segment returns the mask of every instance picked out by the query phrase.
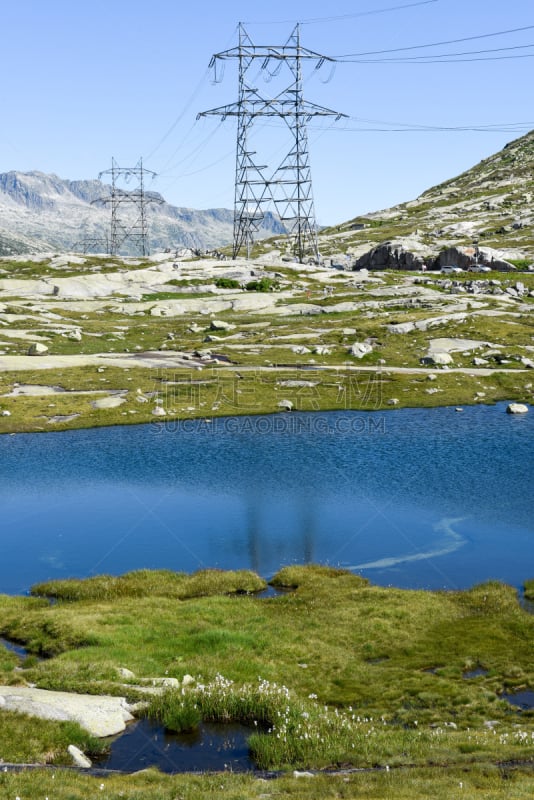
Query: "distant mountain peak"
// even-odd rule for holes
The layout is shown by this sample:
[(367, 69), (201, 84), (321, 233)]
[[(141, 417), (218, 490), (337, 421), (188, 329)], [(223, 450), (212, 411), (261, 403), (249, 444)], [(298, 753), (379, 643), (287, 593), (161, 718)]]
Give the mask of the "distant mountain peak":
[[(110, 197), (111, 187), (98, 180), (68, 180), (36, 170), (25, 172), (12, 170), (0, 174), (0, 255), (54, 251), (65, 252), (83, 248), (89, 241), (106, 241), (109, 235), (111, 215), (110, 204), (96, 202)], [(228, 209), (215, 209), (199, 210), (176, 207), (166, 202), (158, 192), (147, 192), (147, 198), (155, 198), (159, 203), (148, 203), (146, 207), (149, 231), (149, 243), (152, 250), (187, 247), (202, 248), (218, 248), (230, 243), (233, 235), (233, 212)], [(263, 236), (283, 232), (282, 224), (273, 215), (266, 215)], [(131, 208), (129, 215), (132, 224), (136, 221), (137, 209)], [(135, 246), (124, 248), (124, 254), (135, 254)]]

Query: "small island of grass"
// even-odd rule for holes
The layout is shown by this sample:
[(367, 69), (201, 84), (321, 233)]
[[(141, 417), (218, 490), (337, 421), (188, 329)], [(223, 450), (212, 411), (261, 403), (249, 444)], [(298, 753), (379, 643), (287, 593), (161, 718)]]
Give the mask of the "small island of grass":
[[(316, 566), (283, 568), (270, 583), (284, 591), (262, 594), (266, 583), (253, 573), (206, 570), (192, 575), (146, 570), (117, 577), (105, 576), (83, 580), (53, 581), (33, 587), (33, 597), (0, 597), (0, 636), (23, 644), (29, 655), (22, 661), (14, 653), (0, 650), (0, 683), (34, 684), (42, 689), (125, 696), (130, 702), (143, 701), (138, 714), (156, 719), (170, 730), (189, 730), (202, 721), (237, 721), (250, 725), (249, 747), (258, 769), (279, 771), (372, 768), (409, 770), (423, 786), (430, 767), (488, 775), (503, 761), (527, 766), (534, 757), (534, 712), (514, 707), (500, 696), (534, 686), (532, 655), (534, 618), (520, 606), (515, 589), (494, 581), (456, 592), (412, 591), (375, 586), (347, 571)], [(76, 727), (1, 711), (0, 751), (4, 762), (69, 763), (66, 747), (73, 742), (91, 754), (104, 746)], [(172, 779), (153, 773), (158, 798), (164, 797)], [(145, 687), (164, 675), (166, 685), (147, 699)], [(236, 785), (253, 785), (254, 777), (234, 777)], [(381, 786), (386, 778), (382, 773), (366, 780)], [(327, 797), (337, 778), (322, 795), (306, 794)]]

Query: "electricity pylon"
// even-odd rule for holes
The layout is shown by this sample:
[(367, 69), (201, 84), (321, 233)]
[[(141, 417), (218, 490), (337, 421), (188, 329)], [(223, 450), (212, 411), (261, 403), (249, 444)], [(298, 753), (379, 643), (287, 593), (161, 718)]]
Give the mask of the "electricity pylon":
[[(164, 202), (161, 198), (146, 195), (144, 180), (146, 174), (156, 177), (156, 173), (143, 168), (142, 157), (135, 167), (119, 167), (113, 157), (111, 169), (103, 171), (98, 176), (99, 180), (105, 175), (111, 175), (111, 195), (107, 198), (102, 198), (94, 202), (111, 204), (111, 229), (109, 250), (111, 255), (116, 255), (127, 240), (131, 241), (142, 256), (149, 256), (148, 229), (146, 211), (147, 204), (151, 202)], [(121, 181), (127, 184), (132, 178), (137, 182), (134, 190), (127, 190), (119, 185)], [(134, 214), (128, 214), (128, 209), (132, 210)]]
[[(316, 61), (316, 70), (326, 62), (335, 63), (333, 59), (302, 47), (300, 41), (300, 25), (296, 25), (287, 42), (282, 46), (254, 45), (240, 22), (238, 46), (214, 55), (210, 63), (217, 81), (217, 62), (232, 59), (238, 60), (239, 89), (237, 102), (200, 113), (198, 117), (212, 115), (237, 117), (237, 134), (234, 211), (233, 258), (245, 245), (249, 256), (255, 233), (261, 228), (266, 205), (273, 200), (280, 219), (284, 224), (292, 242), (293, 253), (301, 263), (307, 256), (319, 258), (306, 126), (306, 122), (313, 117), (333, 116), (338, 119), (346, 115), (303, 100), (302, 61)], [(279, 117), (287, 126), (292, 144), (287, 154), (271, 176), (267, 175), (268, 165), (259, 165), (249, 142), (254, 123), (259, 117)], [(252, 68), (259, 59), (269, 78), (276, 77), (284, 67), (289, 70), (290, 83), (272, 98), (262, 96), (254, 83)], [(268, 70), (273, 63), (274, 70)]]

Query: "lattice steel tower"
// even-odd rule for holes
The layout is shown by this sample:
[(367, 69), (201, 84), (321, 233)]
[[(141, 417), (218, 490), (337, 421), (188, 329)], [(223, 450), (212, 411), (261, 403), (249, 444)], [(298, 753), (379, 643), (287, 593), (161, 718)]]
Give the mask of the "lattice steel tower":
[[(109, 252), (115, 256), (126, 241), (131, 241), (139, 253), (143, 256), (149, 255), (148, 228), (146, 213), (146, 205), (151, 202), (163, 202), (160, 198), (146, 195), (144, 177), (148, 174), (155, 178), (156, 173), (144, 168), (142, 159), (133, 167), (119, 167), (113, 157), (111, 169), (99, 173), (99, 180), (105, 175), (111, 175), (111, 196), (94, 202), (111, 203), (111, 228)], [(136, 183), (134, 190), (128, 190), (120, 186), (121, 181), (128, 184), (133, 178)], [(133, 213), (129, 214), (129, 208)]]
[[(296, 25), (287, 42), (282, 46), (254, 45), (240, 22), (238, 47), (213, 55), (210, 65), (214, 70), (216, 81), (218, 61), (238, 59), (239, 89), (238, 102), (202, 112), (197, 117), (212, 115), (237, 117), (237, 135), (234, 214), (233, 258), (246, 246), (248, 256), (255, 235), (262, 225), (267, 205), (272, 201), (290, 236), (294, 255), (302, 262), (307, 256), (319, 257), (306, 126), (306, 122), (313, 117), (333, 116), (338, 119), (345, 115), (303, 100), (302, 61), (316, 61), (316, 70), (326, 62), (334, 63), (333, 59), (302, 47), (300, 43), (300, 26)], [(256, 152), (250, 148), (250, 137), (254, 123), (259, 117), (279, 117), (286, 123), (290, 135), (291, 147), (278, 167), (268, 176), (269, 166), (256, 163)], [(251, 70), (258, 60), (262, 61), (260, 67), (272, 79), (284, 68), (289, 71), (290, 83), (272, 98), (261, 96)]]

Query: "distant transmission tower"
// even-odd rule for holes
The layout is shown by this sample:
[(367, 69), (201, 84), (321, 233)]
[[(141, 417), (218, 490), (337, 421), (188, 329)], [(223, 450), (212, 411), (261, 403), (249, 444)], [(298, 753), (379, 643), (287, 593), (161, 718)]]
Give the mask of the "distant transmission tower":
[[(113, 157), (111, 169), (99, 173), (99, 180), (105, 175), (111, 175), (111, 194), (109, 198), (102, 198), (96, 202), (110, 203), (111, 207), (111, 230), (109, 244), (110, 255), (116, 255), (126, 241), (130, 241), (142, 256), (149, 255), (148, 230), (146, 211), (147, 204), (153, 202), (164, 202), (159, 198), (146, 195), (144, 181), (146, 174), (155, 177), (156, 173), (144, 168), (142, 159), (133, 167), (119, 167)], [(120, 186), (121, 182), (128, 184), (133, 178), (135, 182), (135, 189), (127, 190)]]
[[(240, 22), (238, 47), (213, 55), (210, 65), (214, 70), (216, 82), (218, 61), (238, 59), (239, 89), (238, 102), (199, 113), (198, 117), (212, 115), (237, 117), (237, 134), (234, 217), (233, 258), (246, 246), (248, 256), (255, 236), (264, 219), (266, 205), (273, 200), (279, 216), (289, 233), (294, 254), (301, 262), (308, 256), (319, 257), (306, 126), (306, 122), (313, 117), (333, 116), (338, 119), (345, 115), (305, 101), (303, 97), (302, 61), (316, 61), (316, 70), (326, 62), (334, 63), (333, 59), (302, 47), (300, 43), (300, 25), (296, 26), (284, 46), (254, 45)], [(255, 161), (256, 152), (250, 148), (249, 142), (254, 122), (258, 117), (279, 117), (287, 125), (291, 140), (290, 150), (270, 178), (266, 174), (269, 165), (260, 165)], [(266, 71), (269, 80), (279, 75), (284, 66), (289, 70), (291, 82), (272, 98), (262, 96), (255, 84), (257, 76), (252, 74), (254, 65), (259, 59), (261, 70)]]

